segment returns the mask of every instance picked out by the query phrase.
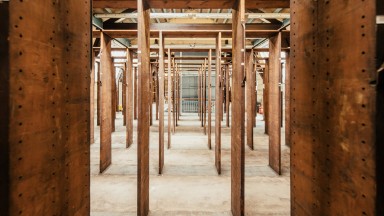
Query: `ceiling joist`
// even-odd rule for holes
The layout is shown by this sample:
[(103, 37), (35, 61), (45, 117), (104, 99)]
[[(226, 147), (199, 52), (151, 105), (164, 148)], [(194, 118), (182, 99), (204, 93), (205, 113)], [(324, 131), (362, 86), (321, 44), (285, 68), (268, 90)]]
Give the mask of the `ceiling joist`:
[[(173, 9), (230, 9), (234, 7), (236, 0), (191, 0), (187, 1), (183, 0), (147, 0), (148, 4), (150, 8)], [(290, 4), (290, 0), (254, 0), (250, 1), (245, 1), (245, 9), (270, 8), (289, 8)], [(137, 9), (137, 0), (93, 0), (93, 7), (96, 8), (116, 8), (114, 9), (126, 8)]]

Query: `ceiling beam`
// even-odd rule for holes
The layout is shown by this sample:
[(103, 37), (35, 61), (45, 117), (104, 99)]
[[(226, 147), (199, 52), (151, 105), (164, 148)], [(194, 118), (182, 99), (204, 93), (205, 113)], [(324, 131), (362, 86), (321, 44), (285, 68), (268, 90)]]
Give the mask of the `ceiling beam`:
[[(231, 24), (151, 24), (150, 29), (151, 34), (151, 38), (159, 38), (159, 31), (163, 31), (164, 36), (167, 38), (216, 38), (218, 32), (222, 32), (222, 38), (232, 38), (232, 33)], [(113, 38), (137, 38), (137, 24), (125, 23), (111, 23), (107, 25), (105, 23), (103, 32)], [(281, 28), (281, 24), (274, 24), (259, 23), (255, 24), (246, 24), (246, 38), (268, 38), (278, 33)], [(96, 38), (100, 37), (100, 31), (93, 31), (93, 37)], [(282, 31), (289, 35), (289, 31)]]
[[(166, 19), (168, 18), (173, 19), (232, 19), (232, 13), (150, 13), (150, 19)], [(248, 13), (244, 16), (248, 19), (286, 19), (290, 18), (290, 13)], [(97, 18), (123, 18), (127, 19), (128, 18), (137, 18), (137, 13), (99, 13), (93, 15)]]
[[(183, 45), (166, 45), (165, 48), (168, 49), (168, 48), (173, 52), (193, 52), (197, 53), (202, 52), (200, 53), (205, 53), (211, 49), (212, 50), (216, 50), (215, 46), (211, 45), (205, 46), (201, 45), (194, 48), (190, 48), (189, 46)], [(247, 45), (246, 50), (250, 50), (252, 49), (256, 52), (269, 52), (269, 48), (252, 48), (252, 46), (248, 46)], [(153, 52), (158, 52), (159, 48), (157, 45), (151, 45), (150, 51)], [(232, 46), (228, 47), (223, 47), (222, 50), (224, 52), (232, 52)], [(112, 51), (125, 51), (126, 48), (112, 48)], [(137, 46), (132, 46), (128, 48), (132, 50), (137, 50)], [(291, 49), (288, 47), (284, 47), (280, 50), (285, 51), (286, 51)], [(93, 47), (93, 50), (98, 51), (96, 50), (100, 50), (100, 47)]]
[[(187, 1), (183, 0), (148, 0), (149, 8), (180, 9), (232, 9), (236, 1), (237, 0), (191, 0)], [(113, 8), (117, 9), (126, 8), (137, 9), (137, 0), (93, 0), (93, 8)], [(289, 8), (290, 0), (253, 0), (251, 1), (246, 1), (245, 6), (246, 9), (269, 8)]]
[[(184, 24), (164, 23), (154, 23), (150, 25), (150, 29), (156, 31), (163, 31), (176, 30), (180, 31), (191, 30), (201, 31), (218, 30), (223, 32), (226, 31), (231, 31), (232, 25), (230, 24)], [(108, 30), (137, 30), (137, 23), (112, 23), (108, 24), (104, 23), (103, 29)], [(251, 24), (246, 24), (246, 31), (261, 30), (276, 30), (280, 28), (281, 24), (258, 23)]]
[[(222, 33), (222, 38), (231, 38), (232, 33), (228, 31), (224, 31), (212, 30), (207, 29), (206, 31), (163, 31), (164, 36), (167, 38), (215, 38), (215, 35), (220, 32)], [(104, 30), (103, 32), (112, 38), (137, 38), (137, 30)], [(249, 39), (264, 38), (268, 38), (278, 33), (278, 30), (256, 30), (252, 31), (246, 31), (246, 38)], [(159, 38), (159, 31), (151, 31), (150, 35), (152, 39), (153, 38)], [(93, 38), (100, 38), (101, 31), (93, 31)], [(289, 31), (285, 31), (283, 32), (289, 34)]]

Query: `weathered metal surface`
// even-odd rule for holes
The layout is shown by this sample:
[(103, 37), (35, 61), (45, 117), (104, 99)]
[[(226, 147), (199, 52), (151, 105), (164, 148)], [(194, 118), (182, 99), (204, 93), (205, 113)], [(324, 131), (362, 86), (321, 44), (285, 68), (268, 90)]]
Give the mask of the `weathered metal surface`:
[[(225, 104), (224, 99), (225, 89), (224, 87), (225, 71), (222, 66), (220, 61), (220, 65), (219, 63), (218, 67), (220, 68), (219, 86), (220, 86), (219, 98), (220, 96), (220, 120), (223, 121), (224, 121), (224, 106), (225, 108), (224, 102)], [(219, 53), (220, 57), (220, 60), (222, 59), (221, 56), (221, 48)]]
[[(202, 122), (201, 117), (202, 117), (201, 112), (201, 70), (200, 67), (197, 73), (197, 100), (199, 108), (198, 110), (199, 116), (199, 121)], [(202, 124), (201, 125), (202, 127)]]
[(112, 96), (111, 91), (113, 83), (112, 77), (113, 69), (113, 62), (111, 56), (111, 38), (103, 34), (100, 40), (101, 42), (100, 67), (101, 88), (100, 97), (100, 110), (101, 108), (100, 123), (100, 174), (111, 164), (111, 144), (112, 122), (112, 112), (113, 106), (111, 106), (112, 102)]
[(229, 66), (226, 66), (225, 74), (226, 90), (226, 97), (225, 95), (226, 101), (226, 126), (229, 127), (230, 125), (230, 97), (231, 79), (229, 73)]
[(288, 146), (290, 146), (291, 136), (291, 127), (290, 123), (291, 121), (290, 116), (291, 108), (290, 104), (291, 96), (291, 87), (290, 85), (292, 76), (290, 74), (290, 53), (288, 52), (286, 52), (286, 56), (285, 75), (285, 144)]
[(202, 101), (203, 107), (203, 125), (204, 135), (208, 134), (207, 133), (207, 59), (205, 59), (204, 62), (202, 74), (202, 82), (203, 82), (202, 86), (203, 92), (202, 91), (203, 99), (202, 97), (203, 103)]
[(167, 126), (168, 132), (168, 144), (167, 146), (169, 150), (171, 147), (171, 120), (172, 100), (172, 87), (171, 66), (171, 52), (169, 48), (168, 50), (168, 74), (167, 72), (168, 77), (167, 81), (168, 89), (168, 109), (167, 113), (168, 117), (168, 122)]
[(90, 84), (89, 82), (90, 88), (89, 86), (90, 92), (90, 144), (93, 144), (94, 142), (94, 116), (95, 110), (94, 106), (95, 102), (94, 99), (94, 95), (95, 87), (94, 89), (95, 83), (95, 54), (96, 53), (92, 52), (91, 66), (90, 77)]
[[(229, 9), (238, 3), (234, 0), (212, 0), (208, 1), (204, 0), (191, 0), (187, 1), (179, 0), (150, 0), (147, 1), (151, 8), (179, 9), (189, 8), (194, 9), (214, 9), (218, 8), (223, 9)], [(107, 0), (93, 0), (93, 7), (96, 8), (132, 8), (136, 9), (137, 5), (136, 0), (113, 0), (115, 1)], [(285, 8), (289, 7), (289, 0), (268, 0), (270, 1), (262, 0), (255, 0), (253, 1), (247, 1), (246, 7), (247, 9), (270, 8)]]
[(123, 126), (126, 126), (127, 117), (126, 113), (127, 105), (127, 99), (126, 101), (127, 93), (127, 74), (127, 62), (124, 66), (122, 80), (122, 108), (123, 122)]
[(269, 149), (269, 165), (276, 173), (281, 174), (281, 109), (281, 96), (280, 85), (281, 63), (280, 59), (281, 51), (281, 32), (278, 35), (269, 39), (269, 46), (270, 50), (269, 55), (269, 72), (268, 79), (269, 83), (268, 85), (269, 89), (268, 94), (269, 101), (268, 114), (269, 119), (268, 120)]
[(151, 92), (149, 86), (151, 80), (150, 67), (150, 43), (149, 26), (150, 18), (149, 20), (150, 9), (144, 0), (138, 0), (138, 50), (141, 52), (138, 52), (138, 91), (139, 95), (138, 100), (138, 132), (137, 136), (138, 142), (138, 157), (137, 202), (137, 215), (143, 216), (148, 215), (149, 211), (149, 149), (150, 123), (149, 114), (150, 116)]
[[(220, 176), (221, 173), (221, 121), (220, 117), (222, 110), (223, 109), (215, 109), (215, 164), (217, 171)], [(220, 86), (220, 80), (219, 73), (220, 75), (222, 71), (221, 68), (221, 33), (218, 33), (218, 35), (216, 39), (216, 57), (217, 55), (216, 62), (216, 75), (215, 96), (215, 107), (218, 107), (222, 105), (220, 94), (223, 91), (219, 88)]]
[[(212, 88), (211, 90), (212, 85), (211, 81), (212, 65), (212, 50), (209, 50), (208, 55), (208, 95), (208, 105), (207, 109), (208, 115), (208, 123), (207, 128), (208, 134), (208, 149), (212, 149), (211, 139), (212, 137), (211, 133), (212, 127), (211, 125), (212, 121), (212, 109), (211, 111), (212, 105)], [(219, 109), (218, 106), (217, 109)]]
[(152, 72), (153, 74), (153, 68), (151, 64), (150, 65), (150, 69), (149, 71), (150, 75), (149, 86), (150, 97), (149, 110), (150, 112), (149, 116), (150, 122), (150, 126), (154, 125), (153, 124), (153, 77)]
[(233, 65), (232, 84), (232, 108), (231, 141), (231, 211), (234, 216), (240, 216), (244, 215), (244, 144), (245, 128), (244, 124), (245, 120), (245, 110), (244, 99), (245, 101), (244, 82), (244, 39), (245, 31), (243, 24), (245, 21), (245, 0), (238, 0), (232, 10), (233, 18), (233, 33), (232, 40), (237, 42), (233, 46), (232, 56), (233, 55), (232, 61)]
[[(2, 29), (0, 36), (0, 97), (1, 101), (0, 142), (0, 215), (89, 215), (89, 190), (90, 100), (90, 82), (91, 58), (89, 18), (90, 8), (90, 2), (81, 2), (69, 0), (58, 4), (48, 4), (42, 1), (12, 1), (0, 3), (0, 22)], [(42, 14), (48, 18), (42, 20)]]
[(162, 35), (162, 33), (160, 33), (159, 44), (159, 69), (158, 73), (159, 87), (159, 174), (162, 174), (164, 165), (164, 92), (165, 70), (164, 59), (165, 55), (164, 48), (164, 39)]
[(137, 120), (138, 112), (138, 68), (136, 67), (134, 67), (134, 120)]
[[(381, 111), (384, 110), (384, 70), (381, 70), (378, 75), (377, 86), (377, 90), (376, 127), (376, 172), (377, 178), (376, 182), (380, 182), (377, 184), (377, 188), (376, 215), (384, 215), (384, 185), (380, 183), (384, 181), (384, 172), (383, 174), (384, 166), (384, 146), (381, 144), (384, 143), (384, 134), (381, 132), (384, 131), (384, 112)], [(378, 34), (379, 37), (377, 39), (384, 37), (384, 31), (381, 31), (381, 34)], [(383, 55), (384, 54), (382, 49), (381, 51)], [(378, 49), (381, 46), (377, 46)], [(384, 60), (381, 57), (380, 60)], [(379, 45), (380, 43), (376, 44)], [(384, 11), (384, 5), (383, 8)]]
[(204, 127), (204, 123), (203, 120), (204, 122), (203, 112), (204, 114), (203, 109), (203, 69), (202, 66), (199, 70), (199, 87), (200, 85), (199, 92), (200, 92), (199, 103), (200, 115), (201, 127)]
[(10, 112), (11, 110), (9, 105), (10, 103), (10, 84), (9, 79), (11, 74), (10, 71), (11, 64), (10, 63), (10, 56), (8, 53), (10, 44), (8, 40), (10, 27), (8, 29), (9, 23), (9, 13), (10, 15), (9, 6), (9, 2), (3, 2), (0, 6), (0, 26), (4, 26), (4, 28), (0, 33), (0, 53), (2, 53), (0, 60), (0, 100), (2, 104), (0, 107), (0, 112), (2, 113), (0, 117), (0, 176), (3, 176), (0, 179), (0, 212), (4, 213), (5, 215), (9, 215), (10, 203), (10, 183), (16, 179), (12, 180), (10, 176), (10, 163), (11, 165), (9, 150), (11, 146), (9, 141), (10, 133), (10, 128), (9, 124), (11, 117)]
[(111, 105), (111, 118), (110, 116), (112, 132), (115, 132), (116, 126), (115, 128), (116, 112), (116, 103), (117, 105), (116, 98), (117, 100), (116, 91), (116, 81), (115, 70), (116, 70), (113, 63), (113, 59), (111, 59), (112, 64), (111, 69), (111, 74), (110, 72), (111, 80), (111, 87), (110, 92), (111, 102), (110, 107)]
[(96, 63), (97, 69), (97, 125), (100, 126), (101, 110), (100, 96), (101, 94), (101, 87), (100, 83), (101, 85), (100, 70), (100, 63), (98, 62)]
[(253, 127), (256, 127), (257, 109), (257, 62), (255, 58), (255, 63), (253, 64), (252, 73), (252, 90), (253, 94), (251, 95), (252, 99), (252, 103), (253, 119)]
[(254, 87), (253, 72), (253, 51), (246, 53), (246, 102), (246, 135), (247, 143), (248, 147), (252, 150), (254, 149), (253, 142), (253, 123), (254, 119), (253, 108), (253, 96), (254, 92), (253, 85)]
[[(156, 106), (156, 120), (159, 120), (159, 74), (158, 67), (156, 67), (155, 76), (155, 90)], [(159, 51), (160, 53), (160, 50)]]
[(172, 80), (172, 130), (174, 135), (176, 131), (176, 79), (177, 67), (175, 63), (175, 61), (173, 58), (173, 64), (172, 75), (173, 73)]
[(174, 98), (174, 104), (175, 114), (174, 112), (175, 120), (174, 118), (175, 123), (175, 127), (179, 126), (178, 125), (178, 74), (179, 72), (177, 67), (174, 75), (174, 84), (175, 82), (174, 93), (175, 97)]
[[(380, 182), (377, 186), (377, 196), (378, 198), (376, 202), (376, 215), (384, 215), (384, 184), (380, 184), (382, 182), (384, 182), (384, 146), (381, 144), (384, 143), (384, 133), (381, 132), (384, 131), (384, 112), (381, 111), (384, 110), (384, 48), (384, 40), (381, 39), (384, 38), (384, 25), (382, 24), (376, 26), (376, 67), (379, 72), (377, 82), (377, 90), (376, 121), (376, 168), (377, 182)], [(376, 7), (377, 15), (384, 16), (384, 2), (380, 0), (376, 0)]]
[(291, 37), (291, 102), (291, 203), (293, 215), (381, 215), (374, 211), (377, 204), (376, 161), (376, 146), (383, 143), (375, 143), (375, 137), (376, 89), (372, 82), (378, 78), (375, 66), (375, 1), (333, 1), (317, 2), (306, 0), (291, 1), (291, 11), (292, 15), (291, 26), (292, 30)]
[(125, 103), (126, 109), (125, 113), (126, 117), (126, 148), (130, 147), (133, 143), (133, 102), (133, 80), (134, 82), (133, 75), (133, 54), (131, 50), (127, 49), (127, 53), (126, 72), (125, 82), (126, 88), (126, 96)]
[(266, 59), (265, 62), (265, 66), (263, 76), (263, 80), (264, 84), (263, 99), (264, 102), (263, 107), (265, 127), (265, 134), (268, 134), (269, 122), (269, 73), (270, 75), (269, 68), (269, 59)]

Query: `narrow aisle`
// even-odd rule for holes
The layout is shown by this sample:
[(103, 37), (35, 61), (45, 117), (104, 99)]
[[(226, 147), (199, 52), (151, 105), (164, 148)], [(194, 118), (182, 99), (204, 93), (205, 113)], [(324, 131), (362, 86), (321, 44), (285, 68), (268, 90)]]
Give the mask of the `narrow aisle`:
[[(151, 215), (231, 215), (230, 210), (230, 128), (226, 128), (224, 120), (222, 124), (222, 175), (218, 176), (214, 163), (214, 150), (208, 150), (206, 134), (204, 135), (196, 114), (183, 113), (176, 131), (172, 138), (172, 149), (165, 149), (165, 157), (164, 174), (160, 176), (157, 174), (158, 164), (158, 121), (154, 121), (151, 128), (150, 159), (150, 203)], [(127, 215), (136, 215), (137, 165), (137, 144), (132, 145), (129, 149), (125, 149), (125, 129), (122, 125), (122, 115), (118, 113), (116, 123), (116, 131), (113, 135), (112, 142), (112, 166), (104, 173), (99, 175), (99, 128), (95, 127), (96, 137), (95, 143), (91, 147), (91, 215), (96, 216), (110, 215), (114, 216)], [(283, 169), (283, 175), (279, 178), (268, 165), (268, 137), (263, 134), (264, 128), (264, 123), (259, 115), (257, 126), (254, 130), (255, 152), (246, 147), (245, 179), (246, 189), (245, 195), (246, 199), (245, 206), (247, 215), (289, 215), (290, 209), (289, 190), (289, 149), (282, 145)], [(135, 122), (134, 144), (136, 142), (136, 120)], [(214, 146), (214, 133), (211, 140)], [(214, 129), (214, 120), (211, 128)]]

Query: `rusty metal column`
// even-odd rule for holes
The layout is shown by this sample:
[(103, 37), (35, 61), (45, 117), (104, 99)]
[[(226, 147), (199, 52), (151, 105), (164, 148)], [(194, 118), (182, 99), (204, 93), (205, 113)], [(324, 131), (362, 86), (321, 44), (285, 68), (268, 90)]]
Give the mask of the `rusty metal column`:
[(218, 75), (221, 74), (221, 32), (217, 34), (216, 43), (216, 73), (215, 94), (215, 145), (215, 164), (217, 171), (220, 176), (221, 172), (221, 122), (220, 115), (222, 111), (222, 104), (221, 99), (220, 92), (222, 92), (220, 84), (220, 78), (222, 78)]
[(179, 75), (179, 70), (178, 68), (176, 75), (176, 101), (176, 126), (178, 126), (179, 112), (179, 77), (178, 79)]
[(128, 48), (127, 50), (126, 77), (125, 81), (126, 89), (126, 109), (125, 113), (126, 117), (126, 137), (127, 135), (126, 142), (126, 148), (130, 147), (133, 143), (133, 91), (133, 81), (134, 83), (133, 74), (133, 53)]
[(226, 99), (227, 97), (226, 92), (227, 88), (226, 84), (227, 80), (226, 82), (227, 79), (226, 74), (226, 65), (223, 65), (222, 72), (223, 70), (223, 83), (222, 81), (223, 89), (223, 110), (226, 115), (227, 111), (226, 106), (227, 108)]
[(290, 116), (290, 112), (291, 108), (290, 105), (291, 91), (290, 84), (291, 80), (290, 69), (290, 53), (288, 52), (286, 52), (286, 56), (285, 75), (285, 144), (288, 146), (290, 146), (291, 134), (290, 124), (291, 124)]
[(181, 93), (182, 83), (182, 71), (180, 70), (178, 74), (178, 119), (179, 121), (181, 116), (182, 110), (182, 103), (181, 105), (182, 97)]
[(110, 90), (111, 98), (111, 116), (110, 121), (111, 119), (111, 124), (112, 132), (115, 132), (115, 128), (116, 110), (116, 68), (114, 67), (113, 58), (111, 63), (112, 67), (112, 71), (110, 75), (111, 77), (111, 92)]
[(100, 64), (101, 90), (100, 98), (101, 108), (100, 136), (100, 174), (111, 164), (111, 144), (112, 122), (112, 118), (113, 106), (111, 106), (112, 102), (112, 94), (111, 94), (113, 82), (112, 77), (114, 67), (113, 66), (113, 61), (111, 55), (111, 38), (102, 33), (100, 38), (101, 44)]
[(138, 85), (139, 100), (138, 107), (138, 132), (137, 136), (138, 142), (138, 159), (137, 200), (137, 214), (141, 216), (146, 216), (149, 212), (149, 148), (150, 126), (150, 121), (149, 117), (151, 101), (151, 92), (149, 86), (151, 80), (150, 67), (150, 28), (149, 30), (150, 22), (150, 10), (149, 6), (145, 0), (137, 0), (138, 6), (137, 12), (138, 14), (138, 76), (139, 80)]
[[(223, 68), (220, 62), (220, 88), (221, 86), (220, 93), (220, 103), (221, 101), (220, 108), (220, 120), (223, 121), (224, 121), (224, 116), (225, 102), (224, 98), (225, 90), (224, 86), (225, 78), (225, 73), (224, 66)], [(221, 52), (220, 54), (220, 60), (221, 58)]]
[(203, 71), (202, 76), (203, 74), (203, 123), (204, 135), (206, 135), (207, 131), (207, 70), (206, 66), (207, 62), (207, 59), (205, 59), (204, 62)]
[(254, 56), (254, 61), (252, 73), (252, 92), (253, 90), (252, 99), (252, 103), (253, 121), (253, 127), (256, 127), (257, 109), (257, 61), (255, 57)]
[(160, 32), (159, 35), (159, 78), (158, 76), (159, 84), (159, 174), (162, 174), (164, 165), (164, 89), (165, 73), (164, 56), (165, 58), (164, 45), (164, 38), (162, 32)]
[[(384, 182), (377, 176), (384, 172), (377, 166), (382, 166), (382, 155), (377, 155), (384, 144), (377, 141), (377, 133), (383, 134), (382, 128), (375, 128), (384, 121), (376, 118), (383, 110), (378, 110), (377, 98), (383, 98), (383, 95), (378, 95), (377, 82), (377, 68), (375, 64), (377, 57), (375, 50), (378, 41), (382, 41), (382, 37), (376, 39), (378, 26), (375, 21), (376, 17), (375, 9), (380, 1), (333, 1), (317, 2), (306, 0), (291, 1), (292, 24), (291, 29), (291, 132), (291, 169), (292, 215), (384, 215), (377, 210), (383, 207), (383, 196), (378, 189)], [(342, 16), (341, 9), (348, 12), (347, 16)]]
[(137, 120), (138, 112), (138, 67), (134, 67), (134, 120)]
[(127, 110), (126, 112), (127, 106), (126, 107), (127, 99), (126, 101), (127, 93), (127, 64), (125, 64), (124, 67), (122, 81), (122, 108), (123, 122), (123, 126), (126, 126), (126, 120), (127, 122), (126, 114)]
[(176, 130), (176, 89), (176, 79), (177, 63), (176, 65), (175, 60), (173, 57), (173, 66), (172, 87), (172, 118), (173, 134), (175, 134)]
[(96, 63), (97, 67), (97, 125), (100, 126), (100, 119), (101, 113), (100, 115), (101, 110), (100, 106), (101, 106), (100, 100), (101, 90), (101, 80), (100, 75), (101, 77), (100, 72), (100, 63), (98, 62)]
[(149, 108), (150, 114), (149, 112), (150, 126), (154, 125), (153, 124), (153, 71), (152, 64), (150, 64), (150, 70), (149, 68), (150, 77), (149, 84), (150, 100)]
[(201, 64), (199, 68), (199, 72), (200, 76), (199, 80), (200, 86), (200, 101), (199, 99), (200, 105), (200, 125), (203, 129), (204, 125), (203, 120), (204, 120), (203, 115), (203, 64)]
[(269, 106), (268, 110), (269, 116), (268, 122), (269, 128), (269, 164), (276, 173), (280, 175), (281, 173), (281, 109), (280, 77), (281, 69), (280, 57), (281, 53), (281, 33), (278, 33), (278, 35), (270, 38), (269, 47), (269, 77), (268, 75), (269, 83)]
[(178, 124), (178, 100), (179, 102), (178, 97), (178, 87), (179, 83), (178, 78), (179, 68), (177, 68), (175, 75), (175, 125), (177, 128)]
[(96, 53), (92, 52), (91, 70), (90, 77), (90, 117), (90, 144), (93, 144), (94, 142), (94, 122), (95, 104), (94, 98), (95, 84), (95, 54)]
[(149, 92), (151, 96), (151, 100), (149, 106), (149, 125), (152, 126), (153, 124), (153, 99), (154, 93), (153, 89), (154, 85), (153, 74), (153, 69), (152, 64), (150, 64), (149, 75), (149, 80), (150, 78), (149, 85)]
[(252, 104), (253, 102), (252, 98), (253, 90), (253, 81), (252, 77), (253, 65), (253, 50), (250, 51), (252, 52), (247, 52), (246, 55), (246, 107), (246, 133), (247, 143), (248, 147), (252, 150), (254, 149), (253, 144), (253, 121), (254, 117), (252, 108), (253, 108)]
[(155, 88), (156, 104), (156, 120), (159, 120), (159, 70), (158, 66), (156, 66), (155, 79)]
[(200, 67), (198, 70), (197, 80), (198, 88), (197, 86), (198, 98), (198, 111), (199, 121), (201, 121), (201, 101), (200, 103), (201, 98), (200, 93), (201, 93), (200, 86)]
[(232, 42), (233, 40), (232, 55), (233, 69), (232, 76), (233, 80), (232, 97), (232, 114), (231, 137), (231, 208), (233, 216), (240, 216), (244, 215), (244, 137), (245, 133), (244, 128), (245, 112), (244, 99), (245, 101), (244, 90), (244, 69), (245, 35), (245, 1), (242, 0), (237, 1), (232, 10)]
[(226, 79), (226, 126), (229, 127), (230, 125), (230, 87), (231, 89), (230, 82), (231, 84), (230, 80), (231, 80), (229, 73), (229, 64), (228, 66), (227, 64), (225, 73)]
[(85, 1), (67, 0), (54, 4), (43, 1), (1, 1), (0, 8), (0, 80), (0, 208), (0, 215), (90, 215), (90, 189), (89, 185), (90, 161), (90, 76), (92, 55), (90, 23), (91, 1)]
[[(212, 96), (211, 85), (212, 87), (211, 80), (212, 62), (212, 50), (210, 49), (208, 53), (208, 112), (208, 148), (210, 149), (212, 148), (211, 143), (211, 132), (212, 126), (211, 128), (211, 123), (212, 109), (211, 111), (212, 103)], [(215, 108), (218, 109), (218, 107)]]
[(168, 117), (168, 123), (167, 127), (168, 131), (168, 149), (172, 148), (171, 147), (171, 120), (172, 98), (172, 81), (171, 70), (172, 72), (171, 64), (172, 60), (171, 59), (171, 51), (172, 50), (168, 49), (168, 78), (167, 82), (168, 86), (168, 113), (167, 111)]
[(269, 68), (269, 59), (266, 59), (265, 62), (265, 67), (263, 76), (264, 86), (263, 96), (264, 104), (264, 108), (263, 110), (264, 114), (265, 130), (265, 134), (268, 134), (269, 132), (269, 93), (269, 73), (270, 75)]

